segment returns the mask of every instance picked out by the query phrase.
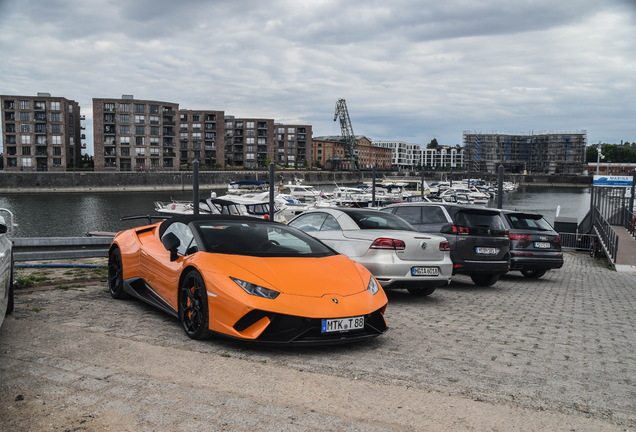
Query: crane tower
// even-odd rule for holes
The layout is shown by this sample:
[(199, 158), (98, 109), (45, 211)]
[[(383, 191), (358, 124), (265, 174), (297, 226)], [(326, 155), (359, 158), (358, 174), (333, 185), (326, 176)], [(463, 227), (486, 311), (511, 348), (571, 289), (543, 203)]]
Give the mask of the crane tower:
[(358, 150), (356, 150), (356, 142), (355, 137), (347, 108), (345, 99), (339, 99), (336, 104), (335, 108), (334, 121), (336, 121), (339, 117), (340, 121), (341, 131), (344, 142), (344, 146), (345, 156), (343, 160), (350, 162), (350, 170), (358, 170)]

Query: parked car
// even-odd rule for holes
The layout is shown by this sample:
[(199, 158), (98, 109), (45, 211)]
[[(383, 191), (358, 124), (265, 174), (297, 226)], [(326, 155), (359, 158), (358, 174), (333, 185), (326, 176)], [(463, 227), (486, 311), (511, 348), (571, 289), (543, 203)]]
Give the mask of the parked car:
[(10, 235), (12, 226), (12, 215), (7, 209), (0, 209), (0, 211), (5, 212), (9, 214), (10, 221), (9, 226), (4, 217), (0, 215), (0, 326), (3, 323), (5, 316), (11, 314), (14, 309), (14, 286), (13, 263), (13, 242)]
[(544, 275), (548, 270), (561, 268), (563, 264), (563, 256), (559, 234), (555, 232), (552, 226), (539, 214), (506, 210), (501, 210), (501, 216), (509, 232), (511, 255), (511, 270), (519, 270), (526, 278), (538, 278)]
[(444, 237), (432, 234), (421, 234), (399, 217), (372, 209), (342, 208), (318, 209), (306, 212), (287, 223), (317, 238), (332, 248), (365, 266), (385, 289), (407, 289), (412, 295), (425, 296), (432, 294), (436, 288), (450, 284), (452, 268), (448, 242)]
[(395, 214), (411, 224), (419, 231), (425, 233), (438, 233), (446, 238), (450, 245), (450, 254), (453, 264), (453, 274), (468, 274), (476, 285), (485, 286), (493, 285), (498, 280), (500, 275), (510, 271), (510, 243), (507, 231), (498, 210), (472, 206), (464, 206), (448, 203), (404, 203), (386, 206), (382, 211)]
[(383, 334), (388, 327), (384, 319), (387, 297), (372, 274), (363, 266), (336, 252), (314, 238), (295, 228), (271, 221), (244, 216), (220, 215), (177, 215), (162, 222), (118, 232), (109, 250), (109, 287), (112, 298), (121, 299), (133, 296), (179, 319), (188, 337), (198, 339), (219, 335), (256, 343), (304, 345), (342, 343), (365, 340)]

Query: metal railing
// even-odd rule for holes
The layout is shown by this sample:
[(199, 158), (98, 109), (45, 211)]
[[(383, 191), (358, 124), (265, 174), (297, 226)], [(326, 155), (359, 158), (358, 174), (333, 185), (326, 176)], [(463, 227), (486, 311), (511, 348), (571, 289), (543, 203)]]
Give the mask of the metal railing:
[(618, 235), (604, 216), (599, 211), (598, 207), (593, 207), (593, 230), (597, 235), (610, 260), (611, 263), (616, 264), (618, 247)]
[(593, 247), (595, 243), (596, 235), (592, 234), (565, 233), (564, 233), (559, 233), (561, 241), (561, 245), (562, 249), (585, 250), (589, 250)]
[(29, 261), (84, 258), (103, 257), (107, 257), (109, 248), (112, 241), (112, 237), (49, 237), (19, 238), (13, 238), (14, 245), (13, 250), (14, 261)]
[(635, 227), (636, 223), (636, 215), (634, 211), (632, 210), (626, 209), (624, 217), (624, 223), (623, 225), (634, 238), (636, 239), (636, 231)]

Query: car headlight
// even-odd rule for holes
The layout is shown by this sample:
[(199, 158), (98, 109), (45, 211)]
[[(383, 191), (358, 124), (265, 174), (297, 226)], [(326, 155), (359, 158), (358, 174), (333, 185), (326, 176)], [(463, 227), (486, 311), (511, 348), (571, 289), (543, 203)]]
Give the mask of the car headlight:
[(275, 299), (280, 293), (276, 291), (248, 282), (232, 277), (230, 277), (233, 281), (239, 285), (243, 290), (249, 294), (270, 299)]
[(367, 289), (372, 295), (375, 295), (379, 290), (378, 284), (377, 283), (374, 277), (372, 276), (370, 279)]

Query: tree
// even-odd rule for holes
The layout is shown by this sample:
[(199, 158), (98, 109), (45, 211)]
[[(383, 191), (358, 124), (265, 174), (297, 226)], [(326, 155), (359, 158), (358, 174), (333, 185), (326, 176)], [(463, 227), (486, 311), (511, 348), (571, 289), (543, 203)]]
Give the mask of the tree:
[(435, 139), (437, 138), (433, 138), (427, 146), (427, 149), (432, 149), (436, 148), (439, 145), (437, 140)]

